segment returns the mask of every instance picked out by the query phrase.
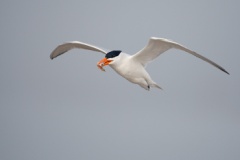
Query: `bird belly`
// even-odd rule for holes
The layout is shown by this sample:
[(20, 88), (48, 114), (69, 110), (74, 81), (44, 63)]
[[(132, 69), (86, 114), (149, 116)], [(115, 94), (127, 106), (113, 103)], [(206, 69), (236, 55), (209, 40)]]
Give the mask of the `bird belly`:
[(129, 63), (125, 63), (115, 68), (112, 68), (120, 75), (129, 81), (133, 83), (138, 84), (144, 88), (146, 89), (148, 88), (148, 84), (147, 82), (150, 78), (147, 72), (143, 66), (139, 64)]

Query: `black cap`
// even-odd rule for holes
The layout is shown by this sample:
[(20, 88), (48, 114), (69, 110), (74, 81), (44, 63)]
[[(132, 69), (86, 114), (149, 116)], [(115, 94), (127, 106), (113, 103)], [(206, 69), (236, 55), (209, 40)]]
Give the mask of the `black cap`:
[(122, 51), (120, 50), (114, 50), (109, 52), (105, 55), (105, 58), (109, 59), (107, 58), (113, 58), (119, 55)]

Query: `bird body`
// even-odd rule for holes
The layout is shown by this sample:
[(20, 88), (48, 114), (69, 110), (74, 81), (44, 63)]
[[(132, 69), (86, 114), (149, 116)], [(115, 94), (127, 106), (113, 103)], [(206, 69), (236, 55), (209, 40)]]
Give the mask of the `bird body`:
[(104, 71), (103, 67), (108, 65), (120, 75), (129, 81), (133, 83), (137, 84), (147, 90), (151, 87), (155, 87), (161, 89), (151, 78), (145, 68), (147, 64), (159, 56), (159, 55), (172, 48), (178, 49), (184, 51), (193, 55), (207, 62), (221, 70), (226, 73), (229, 74), (225, 69), (214, 62), (191, 50), (177, 43), (167, 39), (152, 37), (144, 48), (135, 54), (134, 55), (130, 55), (118, 50), (114, 50), (110, 52), (106, 52), (105, 50), (95, 46), (88, 44), (76, 41), (69, 42), (58, 46), (51, 54), (50, 57), (52, 59), (66, 52), (71, 49), (76, 48), (90, 50), (100, 52), (106, 54), (104, 58), (97, 63), (98, 68)]
[[(149, 90), (150, 88), (150, 86), (158, 86), (153, 81), (143, 65), (134, 59), (133, 56), (129, 55), (125, 53), (120, 53), (122, 54), (118, 56), (121, 60), (111, 63), (109, 66), (114, 70), (120, 75), (129, 81), (133, 83), (138, 84), (145, 89)], [(160, 88), (159, 86), (158, 88)], [(122, 63), (119, 63), (120, 62)]]

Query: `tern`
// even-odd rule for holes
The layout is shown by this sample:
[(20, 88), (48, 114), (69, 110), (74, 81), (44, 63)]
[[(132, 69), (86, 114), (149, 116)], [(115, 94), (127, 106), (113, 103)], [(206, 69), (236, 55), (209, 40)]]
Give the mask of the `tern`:
[(168, 39), (162, 38), (151, 37), (148, 42), (146, 46), (135, 54), (131, 55), (125, 53), (120, 50), (114, 50), (107, 52), (106, 50), (93, 45), (77, 41), (73, 41), (62, 44), (56, 47), (51, 54), (49, 58), (53, 59), (62, 54), (70, 50), (75, 48), (89, 50), (104, 53), (105, 57), (97, 63), (97, 67), (103, 71), (105, 71), (103, 67), (108, 65), (120, 75), (129, 81), (138, 85), (147, 90), (150, 90), (151, 87), (155, 87), (161, 89), (161, 87), (155, 82), (152, 79), (146, 70), (146, 65), (153, 60), (166, 51), (173, 48), (181, 50), (191, 54), (214, 66), (224, 72), (229, 74), (224, 68), (214, 62), (195, 52), (191, 50), (180, 44)]

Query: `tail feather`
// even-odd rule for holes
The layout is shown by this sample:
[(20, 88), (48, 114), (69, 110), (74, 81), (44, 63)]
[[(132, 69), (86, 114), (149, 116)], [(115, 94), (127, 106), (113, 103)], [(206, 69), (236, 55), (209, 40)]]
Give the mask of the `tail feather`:
[(153, 87), (163, 90), (160, 86), (155, 83), (154, 83), (149, 86)]

